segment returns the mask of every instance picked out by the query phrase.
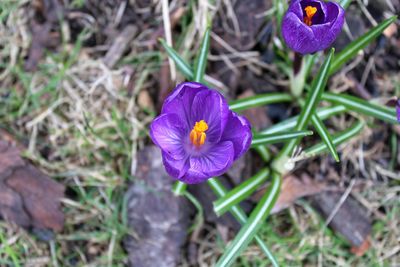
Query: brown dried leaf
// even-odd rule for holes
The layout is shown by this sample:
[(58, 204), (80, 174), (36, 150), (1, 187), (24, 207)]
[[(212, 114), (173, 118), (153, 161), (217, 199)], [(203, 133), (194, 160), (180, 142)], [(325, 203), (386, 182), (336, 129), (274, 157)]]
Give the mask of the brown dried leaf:
[(276, 213), (291, 206), (296, 200), (300, 198), (317, 194), (329, 188), (325, 184), (317, 182), (306, 174), (303, 174), (301, 179), (293, 175), (287, 176), (284, 179), (282, 185), (282, 189), (277, 201), (274, 207), (271, 212)]
[(369, 249), (371, 245), (370, 236), (368, 236), (360, 246), (352, 246), (351, 250), (351, 254), (352, 253), (359, 257), (363, 256)]
[(32, 227), (40, 229), (51, 229), (57, 231), (61, 231), (64, 223), (64, 215), (61, 210), (61, 205), (60, 201), (64, 196), (64, 186), (54, 181), (30, 164), (24, 161), (20, 156), (20, 150), (5, 141), (0, 141), (0, 214), (2, 218), (15, 223), (26, 228)]
[[(276, 213), (287, 208), (293, 204), (296, 200), (300, 198), (317, 194), (330, 189), (329, 187), (322, 183), (315, 182), (313, 179), (306, 174), (303, 174), (301, 178), (296, 177), (298, 176), (292, 175), (286, 176), (283, 180), (280, 194), (275, 205), (271, 211), (271, 213)], [(265, 192), (266, 188), (254, 194), (253, 200), (258, 201)]]

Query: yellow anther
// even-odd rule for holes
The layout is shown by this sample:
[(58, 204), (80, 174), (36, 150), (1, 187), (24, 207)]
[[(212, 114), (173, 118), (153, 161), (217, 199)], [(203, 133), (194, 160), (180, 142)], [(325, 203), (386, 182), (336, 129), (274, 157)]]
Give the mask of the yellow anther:
[(312, 24), (312, 20), (313, 16), (317, 13), (317, 9), (316, 7), (308, 6), (304, 9), (306, 13), (306, 16), (304, 18), (304, 23), (309, 26), (313, 25)]
[(196, 122), (194, 127), (193, 129), (198, 132), (204, 132), (208, 130), (208, 126), (206, 122), (203, 120), (199, 121), (201, 122)]
[(203, 120), (200, 121), (195, 123), (195, 125), (190, 133), (190, 139), (193, 145), (199, 147), (205, 143), (206, 137), (205, 131), (209, 130), (208, 129), (208, 127), (207, 123)]

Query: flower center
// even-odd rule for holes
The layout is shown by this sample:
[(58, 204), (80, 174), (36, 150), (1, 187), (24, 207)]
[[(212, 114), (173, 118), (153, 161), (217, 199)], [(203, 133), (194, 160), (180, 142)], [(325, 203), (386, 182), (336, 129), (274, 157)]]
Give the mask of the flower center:
[(313, 16), (317, 13), (317, 9), (316, 7), (308, 6), (304, 9), (306, 13), (306, 14), (304, 18), (304, 23), (309, 26), (313, 25), (312, 24), (312, 20)]
[(209, 130), (208, 129), (208, 126), (206, 122), (203, 120), (200, 121), (195, 123), (195, 124), (191, 132), (190, 133), (190, 140), (194, 146), (199, 147), (203, 145), (205, 143), (206, 137), (205, 131)]

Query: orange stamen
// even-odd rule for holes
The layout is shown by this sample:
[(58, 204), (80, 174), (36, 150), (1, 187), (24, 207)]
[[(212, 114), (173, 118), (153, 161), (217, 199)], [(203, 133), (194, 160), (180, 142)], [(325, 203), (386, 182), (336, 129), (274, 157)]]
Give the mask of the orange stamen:
[(208, 130), (208, 126), (206, 122), (203, 120), (200, 121), (195, 123), (195, 125), (190, 133), (190, 140), (192, 143), (194, 145), (198, 147), (202, 146), (205, 142), (206, 138), (205, 130), (206, 132)]
[(317, 8), (316, 7), (308, 6), (304, 9), (306, 13), (306, 16), (304, 18), (304, 23), (309, 26), (313, 25), (312, 24), (312, 19), (315, 14), (316, 14), (317, 10)]

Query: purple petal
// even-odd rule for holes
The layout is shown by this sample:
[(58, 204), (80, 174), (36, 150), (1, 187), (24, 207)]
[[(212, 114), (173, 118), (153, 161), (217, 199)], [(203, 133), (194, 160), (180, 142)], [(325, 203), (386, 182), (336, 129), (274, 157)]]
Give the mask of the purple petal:
[(193, 156), (190, 159), (190, 169), (196, 170), (198, 172), (203, 173), (210, 178), (210, 177), (215, 176), (221, 175), (226, 172), (227, 169), (232, 165), (234, 156), (234, 149), (232, 141), (223, 141), (211, 147), (207, 152), (202, 155), (197, 157)]
[(328, 14), (328, 19), (330, 22), (320, 25), (314, 25), (310, 27), (314, 33), (315, 38), (319, 44), (320, 48), (319, 50), (323, 50), (327, 48), (332, 45), (332, 44), (340, 33), (342, 29), (344, 22), (344, 10), (338, 4), (334, 3), (327, 3), (328, 9), (332, 11)]
[(397, 118), (397, 119), (400, 124), (400, 99), (398, 99), (397, 102), (396, 106)]
[(164, 152), (162, 153), (163, 163), (168, 174), (176, 180), (182, 178), (187, 172), (189, 168), (189, 158), (188, 156), (183, 158), (184, 159), (177, 160), (173, 159), (170, 155)]
[(184, 126), (182, 122), (177, 114), (162, 114), (153, 121), (150, 126), (150, 136), (154, 143), (162, 149), (162, 151), (166, 153), (176, 160), (182, 159), (186, 157), (186, 153), (184, 149), (183, 141), (187, 130)]
[(191, 115), (191, 108), (195, 95), (200, 92), (208, 91), (208, 88), (203, 85), (199, 83), (191, 82), (185, 82), (176, 86), (174, 90), (166, 99), (163, 105), (161, 113), (173, 113), (177, 114), (187, 127), (192, 128), (194, 125), (188, 125), (192, 122)]
[(191, 112), (192, 116), (192, 122), (191, 120), (192, 128), (197, 121), (204, 120), (208, 125), (208, 129), (206, 132), (207, 137), (206, 142), (214, 143), (219, 141), (222, 133), (225, 127), (229, 113), (229, 108), (227, 102), (221, 94), (214, 90), (209, 90), (200, 92), (194, 98)]
[[(309, 0), (307, 1), (295, 1), (291, 3), (289, 8), (282, 21), (282, 35), (288, 47), (297, 52), (303, 54), (309, 54), (324, 50), (330, 46), (331, 46), (334, 41), (340, 33), (344, 22), (344, 11), (342, 7), (336, 3), (330, 2), (325, 3), (325, 2), (314, 0)], [(303, 15), (299, 16), (299, 10), (302, 9), (301, 5), (308, 5), (306, 4), (315, 5), (319, 4), (321, 9), (325, 15), (324, 23), (319, 24), (315, 24), (311, 26), (306, 25), (303, 21)], [(321, 18), (317, 20), (320, 22)]]
[(327, 16), (327, 9), (325, 3), (326, 2), (315, 0), (308, 0), (306, 1), (301, 1), (301, 5), (302, 13), (303, 14), (301, 18), (303, 20), (305, 13), (305, 8), (308, 6), (316, 7), (317, 8), (317, 12), (312, 19), (312, 23), (315, 24), (320, 24), (324, 23)]
[(197, 170), (190, 168), (183, 177), (179, 178), (179, 180), (187, 184), (198, 184), (203, 182), (212, 177), (207, 175), (207, 174)]
[(235, 113), (231, 112), (224, 132), (221, 138), (221, 141), (232, 141), (234, 148), (234, 160), (242, 156), (249, 148), (251, 144), (252, 138), (251, 126), (249, 122), (246, 118)]
[(287, 13), (291, 13), (293, 12), (302, 22), (304, 15), (303, 10), (301, 4), (301, 0), (293, 0), (290, 4), (288, 8)]
[(310, 27), (305, 24), (293, 13), (286, 13), (282, 23), (282, 35), (288, 47), (297, 52), (302, 54), (306, 54), (313, 53), (320, 50), (320, 46), (316, 41), (314, 34)]
[(332, 2), (327, 2), (326, 4), (327, 8), (327, 12), (328, 16), (327, 17), (326, 22), (333, 22), (338, 19), (340, 19), (344, 21), (344, 15), (345, 11), (344, 10), (338, 3)]

